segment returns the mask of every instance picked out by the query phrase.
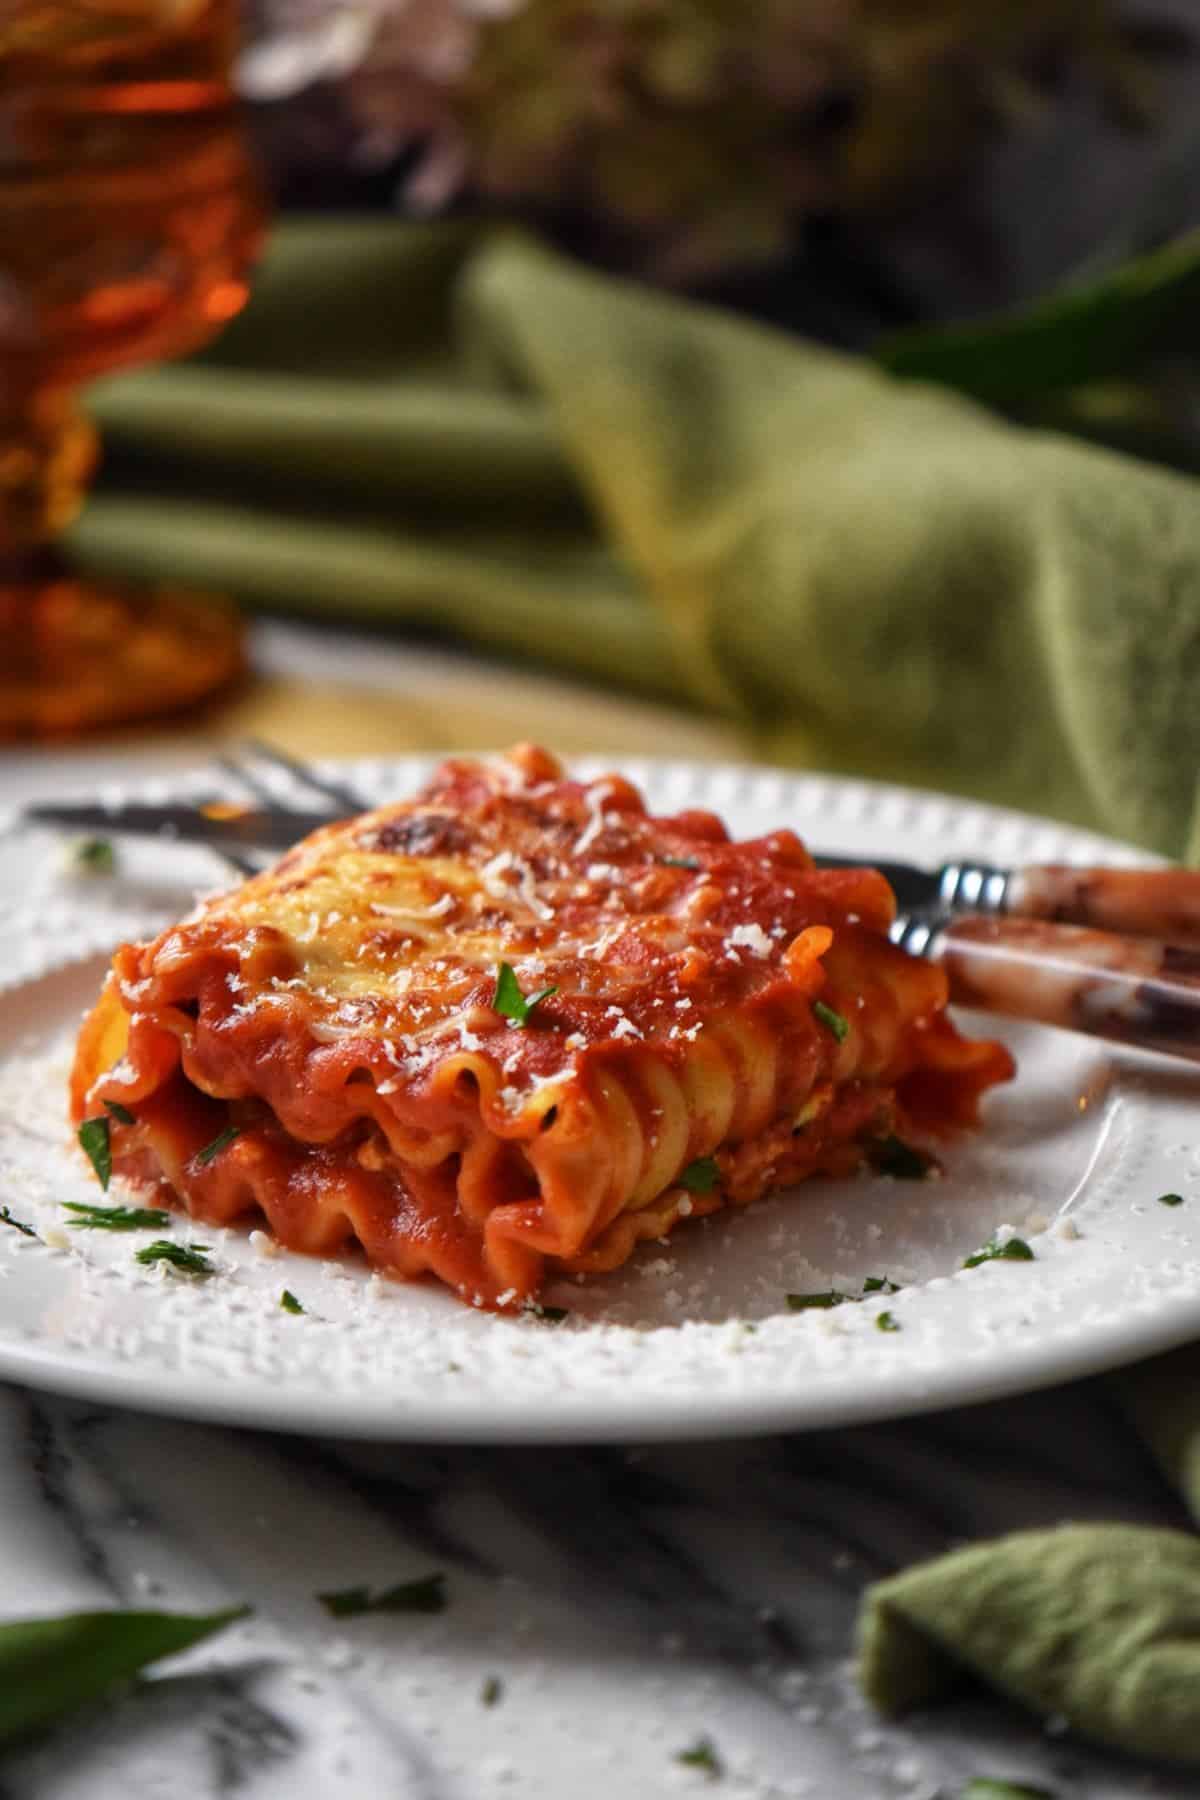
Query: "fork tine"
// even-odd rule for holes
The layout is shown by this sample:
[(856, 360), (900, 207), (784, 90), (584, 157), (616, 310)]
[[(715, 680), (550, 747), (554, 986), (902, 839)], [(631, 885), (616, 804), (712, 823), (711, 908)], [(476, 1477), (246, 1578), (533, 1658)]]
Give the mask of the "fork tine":
[[(256, 738), (249, 738), (244, 745), (246, 751), (273, 766), (332, 801), (351, 815), (363, 811), (367, 803), (361, 795), (341, 783), (321, 776), (308, 765), (267, 742)], [(238, 771), (244, 779), (248, 779), (245, 770), (239, 767)]]

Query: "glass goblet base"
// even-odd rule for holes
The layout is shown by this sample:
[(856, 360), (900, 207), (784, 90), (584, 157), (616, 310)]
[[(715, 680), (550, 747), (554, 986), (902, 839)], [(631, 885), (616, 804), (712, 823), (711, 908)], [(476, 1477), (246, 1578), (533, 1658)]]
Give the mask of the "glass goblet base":
[(47, 559), (45, 564), (0, 571), (0, 740), (68, 736), (174, 713), (207, 701), (232, 684), (245, 670), (244, 625), (226, 601), (172, 590), (143, 590), (85, 580)]

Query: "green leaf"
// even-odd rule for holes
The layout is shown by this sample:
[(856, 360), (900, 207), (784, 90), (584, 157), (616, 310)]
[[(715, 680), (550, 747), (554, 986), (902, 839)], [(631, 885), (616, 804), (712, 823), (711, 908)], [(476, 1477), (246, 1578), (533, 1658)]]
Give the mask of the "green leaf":
[(241, 1135), (241, 1127), (231, 1124), (196, 1154), (195, 1161), (202, 1166), (209, 1164), (220, 1152)]
[(719, 1184), (720, 1173), (716, 1160), (711, 1156), (695, 1160), (684, 1168), (676, 1178), (676, 1184), (690, 1191), (705, 1194), (713, 1192)]
[(681, 1765), (701, 1769), (714, 1778), (720, 1777), (723, 1773), (723, 1766), (710, 1739), (702, 1736), (690, 1748), (676, 1753), (675, 1761)]
[(499, 1677), (491, 1675), (484, 1681), (480, 1694), (480, 1701), (483, 1706), (490, 1708), (496, 1706), (503, 1694), (503, 1684)]
[(10, 1211), (7, 1205), (2, 1205), (0, 1209), (0, 1222), (12, 1228), (20, 1234), (40, 1242), (37, 1232), (26, 1223), (17, 1219)]
[(111, 1179), (112, 1167), (109, 1120), (107, 1116), (99, 1116), (82, 1121), (77, 1132), (78, 1141), (91, 1163), (103, 1190), (107, 1191)]
[(872, 1141), (867, 1148), (867, 1159), (871, 1167), (879, 1173), (898, 1179), (913, 1180), (924, 1179), (936, 1165), (936, 1159), (927, 1152), (908, 1144), (892, 1133), (886, 1137)]
[(1166, 1193), (1158, 1196), (1159, 1203), (1171, 1207), (1175, 1207), (1183, 1204), (1183, 1196), (1177, 1193)]
[(901, 1284), (896, 1284), (886, 1277), (881, 1278), (871, 1276), (864, 1278), (863, 1289), (864, 1295), (875, 1293), (893, 1294), (901, 1291)]
[(1055, 1800), (1055, 1795), (1049, 1790), (1024, 1784), (1015, 1784), (1001, 1779), (978, 1777), (971, 1780), (961, 1792), (960, 1800)]
[(118, 1122), (125, 1125), (132, 1125), (136, 1123), (134, 1114), (121, 1103), (106, 1099), (103, 1104), (111, 1116)]
[(830, 1309), (849, 1301), (853, 1297), (834, 1290), (810, 1293), (787, 1293), (786, 1300), (789, 1309), (796, 1311)]
[(886, 1333), (900, 1332), (901, 1327), (891, 1311), (881, 1311), (876, 1317), (875, 1321), (877, 1329)]
[(874, 355), (884, 368), (898, 376), (939, 382), (1000, 405), (1041, 399), (1043, 395), (1126, 374), (1150, 352), (1160, 353), (1177, 330), (1190, 331), (1200, 299), (1200, 231), (1191, 231), (1161, 248), (1131, 260), (1096, 279), (1065, 288), (1021, 310), (970, 323), (908, 332), (877, 345)]
[(305, 1313), (305, 1308), (291, 1291), (284, 1289), (281, 1295), (279, 1304), (282, 1309), (291, 1314), (301, 1315)]
[(839, 1044), (845, 1041), (850, 1029), (848, 1020), (841, 1014), (819, 999), (812, 1004), (813, 1016), (829, 1031)]
[(332, 1617), (349, 1618), (371, 1613), (388, 1613), (407, 1612), (425, 1614), (436, 1614), (446, 1610), (445, 1573), (436, 1572), (407, 1583), (398, 1584), (372, 1597), (366, 1585), (329, 1592), (318, 1593), (316, 1597)]
[(206, 1615), (111, 1611), (75, 1613), (53, 1618), (17, 1620), (0, 1625), (0, 1742), (6, 1743), (29, 1735), (79, 1706), (104, 1697), (115, 1685), (128, 1681), (149, 1664), (184, 1651), (248, 1615), (249, 1607), (235, 1607)]
[(1011, 1260), (1026, 1261), (1035, 1260), (1034, 1253), (1028, 1244), (1020, 1237), (1012, 1237), (1002, 1244), (997, 1243), (994, 1239), (964, 1260), (962, 1266), (966, 1270), (991, 1260)]
[(509, 1019), (520, 1029), (525, 1027), (533, 1010), (558, 991), (557, 985), (548, 986), (527, 998), (522, 994), (515, 972), (507, 962), (502, 962), (498, 965), (496, 986), (492, 1004), (495, 1012)]
[(159, 1263), (165, 1263), (181, 1273), (200, 1278), (206, 1278), (216, 1273), (206, 1256), (207, 1247), (200, 1245), (183, 1245), (171, 1240), (161, 1239), (135, 1252), (135, 1259), (139, 1264), (150, 1266)]
[(692, 871), (699, 871), (703, 866), (699, 859), (694, 857), (665, 855), (655, 859), (662, 865)]
[(126, 1231), (146, 1229), (161, 1229), (169, 1223), (170, 1215), (165, 1210), (96, 1205), (66, 1202), (63, 1209), (76, 1215), (70, 1222), (75, 1228)]
[(79, 871), (90, 874), (111, 874), (115, 871), (116, 858), (113, 844), (107, 839), (93, 837), (79, 839), (71, 847), (70, 855), (72, 865)]

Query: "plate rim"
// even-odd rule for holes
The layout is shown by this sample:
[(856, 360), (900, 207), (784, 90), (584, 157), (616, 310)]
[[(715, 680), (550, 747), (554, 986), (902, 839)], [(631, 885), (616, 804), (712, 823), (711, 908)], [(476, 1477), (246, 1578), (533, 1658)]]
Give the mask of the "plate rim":
[[(345, 1395), (326, 1389), (250, 1386), (205, 1371), (201, 1386), (108, 1359), (94, 1367), (63, 1348), (0, 1338), (0, 1379), (138, 1411), (231, 1426), (373, 1441), (479, 1444), (596, 1443), (727, 1438), (853, 1425), (982, 1403), (1082, 1378), (1174, 1347), (1200, 1335), (1200, 1289), (1152, 1320), (1116, 1317), (1075, 1344), (1039, 1342), (1036, 1330), (1010, 1361), (983, 1371), (967, 1359), (956, 1369), (940, 1368), (922, 1388), (907, 1368), (849, 1396), (843, 1387), (817, 1398), (772, 1390), (755, 1397), (741, 1391), (708, 1394), (699, 1407), (695, 1395), (646, 1391), (604, 1400), (580, 1390), (544, 1394), (534, 1412), (497, 1412), (492, 1401), (448, 1407), (444, 1396), (425, 1407), (409, 1398), (391, 1405), (377, 1392), (359, 1398), (353, 1417), (347, 1417)], [(723, 814), (736, 807), (738, 789), (808, 792), (813, 804), (803, 826), (810, 834), (819, 796), (858, 796), (859, 816), (892, 808), (944, 811), (949, 820), (1014, 831), (1030, 838), (1045, 833), (1073, 847), (1077, 859), (1102, 853), (1127, 865), (1166, 860), (1085, 827), (964, 796), (825, 771), (725, 760), (600, 753), (564, 757), (569, 771), (588, 774), (616, 770), (660, 787), (681, 776), (691, 785), (730, 787), (731, 797), (713, 797), (706, 803)], [(406, 752), (394, 756), (313, 760), (315, 769), (373, 784), (388, 770), (392, 781), (409, 783), (449, 754), (464, 756), (496, 752)], [(0, 991), (0, 1009), (39, 982), (102, 954), (92, 943)], [(106, 785), (130, 796), (184, 791), (210, 777), (198, 772), (155, 780), (127, 780)], [(1012, 1272), (996, 1266), (983, 1272), (985, 1279), (1003, 1279)], [(917, 840), (935, 848), (927, 831)]]

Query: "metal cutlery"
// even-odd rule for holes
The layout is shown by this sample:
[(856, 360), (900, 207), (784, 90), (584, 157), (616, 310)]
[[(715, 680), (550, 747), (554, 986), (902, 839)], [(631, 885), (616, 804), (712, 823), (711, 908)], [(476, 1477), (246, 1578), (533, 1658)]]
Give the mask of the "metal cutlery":
[[(953, 999), (960, 1004), (1049, 1024), (1200, 1062), (1200, 871), (1047, 865), (1009, 869), (961, 859), (932, 870), (906, 863), (825, 853), (815, 858), (820, 866), (866, 865), (879, 869), (893, 886), (901, 910), (890, 935), (906, 951), (944, 966)], [(352, 790), (259, 741), (246, 746), (257, 762), (270, 764), (320, 800), (320, 805), (286, 806), (253, 766), (241, 759), (220, 759), (254, 798), (243, 806), (215, 796), (185, 804), (107, 806), (46, 801), (26, 807), (20, 822), (90, 832), (148, 835), (209, 846), (244, 873), (256, 868), (250, 853), (276, 855), (320, 827), (362, 810), (368, 803)]]

